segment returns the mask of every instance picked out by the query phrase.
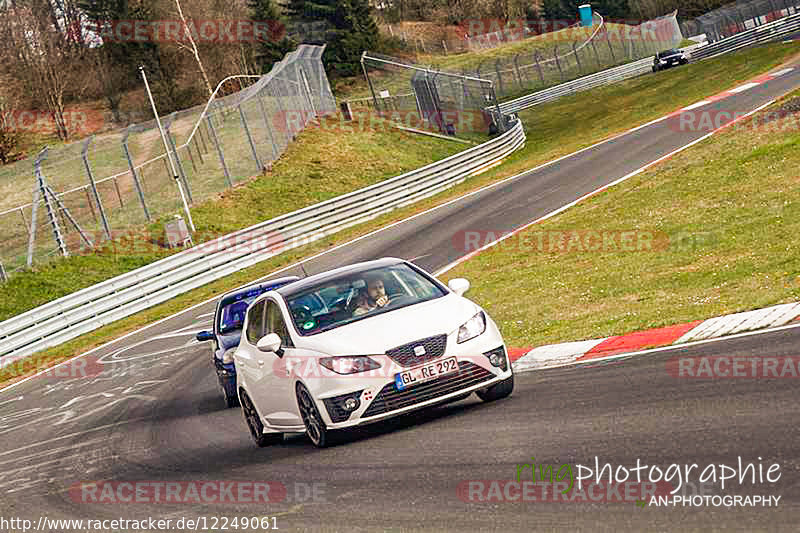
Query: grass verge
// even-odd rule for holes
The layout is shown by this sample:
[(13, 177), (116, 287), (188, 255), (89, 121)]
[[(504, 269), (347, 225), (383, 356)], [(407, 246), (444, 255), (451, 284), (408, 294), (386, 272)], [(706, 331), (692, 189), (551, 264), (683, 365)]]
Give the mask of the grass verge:
[[(361, 131), (342, 131), (335, 128), (308, 128), (274, 165), (272, 171), (193, 207), (192, 216), (198, 232), (194, 241), (201, 242), (381, 181), (453, 154), (466, 148), (463, 144), (399, 131), (388, 127)], [(0, 321), (78, 290), (145, 265), (174, 253), (158, 245), (163, 236), (163, 223), (136, 230), (99, 250), (88, 250), (86, 255), (75, 255), (46, 263), (32, 270), (16, 274), (0, 287)]]
[[(800, 300), (800, 118), (800, 90), (792, 96), (689, 149), (662, 164), (597, 195), (558, 216), (531, 227), (448, 272), (447, 278), (466, 277), (475, 283), (471, 297), (484, 306), (500, 324), (508, 344), (518, 347), (611, 336)], [(621, 240), (628, 231), (627, 244)]]
[[(397, 220), (402, 219), (463, 194), (597, 142), (608, 136), (656, 118), (704, 97), (729, 88), (753, 75), (775, 67), (800, 50), (799, 43), (774, 45), (750, 50), (625, 82), (614, 87), (600, 88), (537, 107), (522, 114), (528, 134), (527, 145), (510, 157), (504, 165), (469, 180), (436, 196), (343, 231), (328, 239), (288, 252), (221, 280), (177, 297), (170, 301), (102, 328), (69, 342), (36, 354), (33, 358), (35, 364), (17, 366), (0, 372), (0, 385), (31, 374), (38, 368), (53, 364), (102, 344), (154, 321), (271, 272), (298, 260)], [(90, 276), (73, 267), (69, 260), (52, 263), (54, 282), (46, 281), (47, 274), (31, 280), (30, 284), (52, 284), (58, 290), (58, 278), (70, 282), (72, 277)], [(24, 285), (12, 291), (9, 286), (0, 286), (0, 300), (11, 309), (15, 304), (20, 313), (28, 304)], [(296, 144), (285, 157), (317, 157), (303, 142), (311, 137), (301, 136)], [(218, 219), (235, 216), (236, 207), (224, 211), (224, 217), (217, 216), (223, 211), (210, 209), (207, 215), (219, 224), (227, 223)], [(673, 88), (682, 82), (691, 86), (668, 97), (660, 88)], [(121, 262), (128, 261), (131, 269), (140, 259), (135, 256), (115, 256), (112, 261)], [(526, 346), (535, 340), (514, 336), (516, 330), (512, 328), (504, 333)], [(340, 169), (334, 172), (347, 172), (355, 167), (346, 160), (339, 160)], [(637, 90), (645, 91), (641, 101), (629, 93)], [(586, 106), (585, 101), (593, 101), (601, 112)], [(106, 279), (109, 275), (101, 276), (102, 265), (97, 264), (97, 276)], [(251, 207), (246, 212), (257, 215), (256, 207)], [(631, 107), (629, 113), (619, 113), (627, 105)], [(111, 268), (122, 268), (112, 262)]]

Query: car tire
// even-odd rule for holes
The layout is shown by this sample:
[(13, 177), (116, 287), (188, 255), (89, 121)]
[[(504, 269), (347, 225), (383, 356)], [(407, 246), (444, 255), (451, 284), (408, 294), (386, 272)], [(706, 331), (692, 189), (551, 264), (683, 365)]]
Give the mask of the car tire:
[(239, 401), (238, 397), (234, 394), (230, 394), (223, 389), (225, 403), (228, 408), (231, 408), (239, 406)]
[(254, 441), (258, 447), (264, 447), (282, 442), (283, 438), (283, 433), (276, 433), (266, 434), (263, 432), (264, 428), (256, 409), (246, 392), (241, 391), (241, 405), (245, 420), (250, 431)]
[(514, 377), (512, 373), (510, 377), (486, 389), (475, 391), (479, 398), (485, 402), (490, 402), (504, 398), (508, 396), (512, 393), (514, 386)]
[(300, 413), (306, 430), (306, 434), (313, 444), (319, 448), (324, 448), (333, 444), (332, 433), (327, 427), (315, 403), (311, 394), (303, 384), (298, 383), (296, 387), (296, 397)]

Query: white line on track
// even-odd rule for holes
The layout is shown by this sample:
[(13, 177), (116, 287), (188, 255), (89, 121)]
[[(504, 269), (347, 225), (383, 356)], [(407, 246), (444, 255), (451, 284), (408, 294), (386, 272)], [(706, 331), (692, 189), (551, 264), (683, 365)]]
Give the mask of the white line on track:
[(712, 103), (708, 100), (704, 100), (683, 108), (682, 111), (687, 111), (695, 109), (706, 105)]
[(500, 238), (495, 240), (447, 265), (435, 273), (437, 277), (464, 262), (472, 258), (483, 251), (515, 235), (529, 227), (548, 219), (572, 207), (586, 199), (606, 189), (614, 186), (626, 180), (643, 172), (653, 166), (697, 144), (739, 121), (750, 116), (774, 103), (776, 98), (766, 103), (695, 140), (655, 160), (608, 184), (604, 185), (557, 209), (504, 235)]
[(748, 90), (759, 85), (759, 83), (755, 82), (750, 82), (730, 90), (729, 92), (735, 94), (737, 94)]
[(778, 77), (788, 73), (794, 70), (794, 67), (790, 67), (768, 74), (773, 77)]
[[(670, 118), (675, 113), (671, 113), (608, 138), (569, 154), (562, 156), (529, 169), (433, 207), (429, 209), (375, 230), (307, 258), (284, 267), (239, 287), (241, 288), (294, 268), (298, 268), (303, 263), (323, 256), (372, 236), (470, 197), (517, 179), (525, 175), (558, 163), (564, 160), (588, 151), (642, 129)], [(218, 299), (218, 295), (151, 323), (83, 353), (66, 360), (52, 367), (20, 380), (0, 389), (0, 393), (10, 390), (24, 383), (61, 366), (66, 365), (77, 359), (84, 357), (109, 346)], [(773, 103), (775, 99), (739, 118), (742, 119)], [(591, 193), (594, 194), (628, 178), (622, 178)], [(550, 217), (577, 203), (577, 201), (545, 216)], [(689, 145), (683, 146), (683, 150), (720, 130), (716, 130)], [(733, 121), (722, 128), (736, 122)], [(658, 160), (650, 164), (657, 164)], [(449, 264), (447, 269), (452, 268)]]

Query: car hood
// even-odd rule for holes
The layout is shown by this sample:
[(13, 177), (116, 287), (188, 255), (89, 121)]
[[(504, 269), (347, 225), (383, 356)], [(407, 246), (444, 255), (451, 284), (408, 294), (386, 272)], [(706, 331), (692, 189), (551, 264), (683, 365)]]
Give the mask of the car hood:
[(389, 349), (421, 339), (441, 334), (449, 334), (458, 328), (478, 312), (480, 307), (468, 300), (453, 293), (446, 296), (370, 317), (318, 334), (300, 338), (297, 346), (331, 355), (358, 355), (381, 354)]

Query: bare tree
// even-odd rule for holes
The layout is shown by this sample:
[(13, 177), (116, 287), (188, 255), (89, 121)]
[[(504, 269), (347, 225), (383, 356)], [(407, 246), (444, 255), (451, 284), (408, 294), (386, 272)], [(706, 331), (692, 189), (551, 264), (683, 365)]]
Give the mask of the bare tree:
[(180, 0), (175, 0), (177, 11), (182, 23), (183, 36), (190, 42), (188, 46), (179, 39), (176, 42), (178, 47), (191, 53), (194, 57), (198, 65), (204, 82), (208, 91), (209, 96), (213, 95), (213, 90), (210, 83), (198, 50), (197, 44), (192, 34), (197, 32), (193, 22), (191, 28), (188, 24), (181, 5)]
[(74, 70), (76, 54), (74, 48), (70, 47), (58, 24), (54, 22), (53, 7), (48, 1), (29, 1), (26, 6), (8, 7), (0, 21), (0, 32), (4, 41), (9, 44), (0, 53), (2, 73), (21, 82), (25, 91), (31, 98), (31, 103), (44, 108), (51, 113), (58, 137), (63, 140), (68, 139), (71, 133), (64, 114), (67, 95), (76, 93), (83, 84), (77, 77)]

